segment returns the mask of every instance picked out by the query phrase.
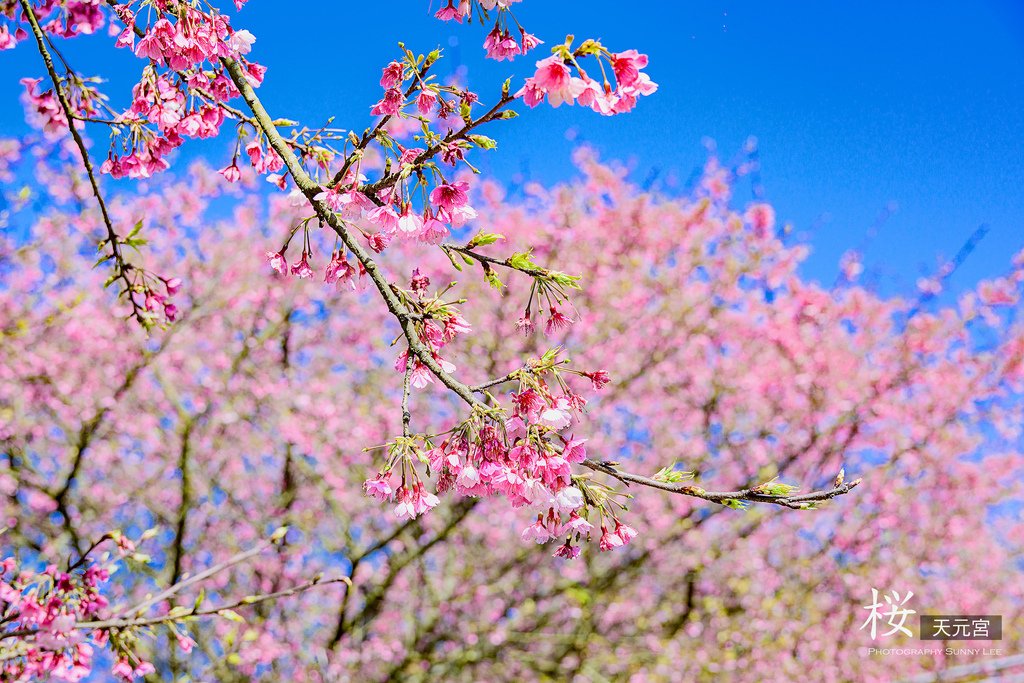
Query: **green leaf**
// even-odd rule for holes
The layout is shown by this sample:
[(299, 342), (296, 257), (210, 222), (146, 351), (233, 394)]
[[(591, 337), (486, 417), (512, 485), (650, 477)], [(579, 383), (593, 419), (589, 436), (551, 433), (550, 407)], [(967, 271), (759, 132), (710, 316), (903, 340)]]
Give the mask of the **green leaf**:
[(500, 240), (504, 240), (505, 236), (500, 234), (492, 233), (488, 233), (480, 231), (471, 239), (467, 245), (467, 248), (472, 249), (480, 246), (484, 246), (492, 244)]
[(239, 623), (245, 623), (244, 618), (234, 611), (230, 609), (222, 609), (218, 610), (217, 614), (231, 621)]
[(484, 273), (488, 284), (495, 289), (500, 292), (505, 286), (493, 269), (485, 264)]
[(582, 278), (579, 276), (574, 276), (558, 271), (549, 271), (548, 276), (550, 279), (560, 285), (576, 289), (581, 289), (579, 282)]
[(694, 472), (685, 471), (676, 469), (677, 463), (673, 462), (671, 465), (661, 468), (653, 477), (654, 480), (669, 483), (678, 483), (693, 478)]
[(495, 149), (497, 145), (496, 141), (489, 137), (477, 134), (471, 134), (466, 137), (482, 149), (489, 150)]
[(539, 270), (539, 267), (532, 261), (530, 252), (516, 252), (508, 260), (509, 267), (519, 270)]

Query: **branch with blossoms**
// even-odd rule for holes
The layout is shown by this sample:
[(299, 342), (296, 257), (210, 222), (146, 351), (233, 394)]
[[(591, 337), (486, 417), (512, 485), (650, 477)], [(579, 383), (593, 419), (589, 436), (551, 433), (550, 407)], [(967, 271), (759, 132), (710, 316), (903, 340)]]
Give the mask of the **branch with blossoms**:
[[(442, 435), (403, 436), (385, 446), (386, 462), (379, 474), (364, 485), (369, 496), (395, 503), (397, 516), (412, 519), (436, 506), (440, 499), (426, 488), (417, 465), (425, 465), (427, 476), (437, 472), (437, 493), (455, 489), (459, 494), (475, 496), (505, 495), (515, 507), (540, 503), (546, 509), (523, 536), (542, 543), (564, 535), (566, 539), (555, 555), (570, 558), (579, 555), (578, 541), (589, 537), (593, 526), (586, 520), (592, 511), (601, 518), (602, 550), (624, 545), (635, 535), (619, 518), (619, 510), (626, 509), (612, 489), (572, 476), (571, 465), (586, 462), (585, 440), (566, 439), (557, 433), (581, 413), (586, 401), (566, 384), (564, 362), (555, 350), (530, 363), (526, 369), (472, 388), (453, 376), (453, 367), (438, 354), (444, 345), (469, 328), (451, 305), (439, 303), (440, 293), (426, 300), (427, 279), (415, 274), (408, 291), (394, 287), (346, 229), (345, 222), (325, 202), (326, 198), (290, 155), (271, 127), (263, 129), (317, 214), (353, 252), (401, 326), (408, 345), (396, 364), (396, 370), (407, 375), (412, 362), (412, 385), (421, 389), (436, 378), (471, 407), (471, 416)], [(576, 286), (577, 279), (538, 267), (521, 254), (501, 261), (479, 255), (472, 241), (465, 247), (444, 246), (446, 253), (454, 252), (489, 265), (494, 262), (535, 278), (530, 300), (543, 280), (564, 286)], [(739, 506), (739, 501), (768, 502), (805, 510), (824, 498), (800, 501), (775, 493), (784, 484), (769, 484), (763, 494), (752, 490), (714, 500)], [(486, 403), (474, 397), (477, 392), (518, 378), (521, 390), (513, 396), (513, 414), (509, 417), (492, 394)], [(255, 94), (241, 78), (234, 82), (259, 120), (270, 120)], [(462, 206), (464, 189), (444, 186), (439, 200)], [(553, 306), (549, 332), (570, 324)], [(589, 378), (596, 388), (608, 380), (603, 373), (571, 372)], [(552, 374), (557, 391), (552, 391), (544, 377)], [(635, 474), (632, 483), (644, 484), (646, 479)], [(393, 473), (399, 476), (397, 488), (391, 483)], [(700, 498), (699, 489), (693, 486), (693, 494)], [(854, 484), (832, 496), (850, 491)], [(489, 235), (482, 242), (496, 242)], [(448, 437), (437, 444), (437, 436)]]
[[(176, 583), (133, 606), (108, 610), (109, 602), (100, 590), (120, 563), (135, 568), (149, 564), (150, 558), (136, 550), (136, 545), (118, 531), (104, 535), (64, 571), (51, 564), (40, 573), (19, 566), (11, 556), (0, 562), (0, 670), (14, 680), (27, 680), (33, 677), (79, 680), (91, 673), (96, 646), (109, 649), (116, 658), (111, 672), (121, 680), (129, 681), (155, 673), (155, 667), (138, 653), (139, 640), (157, 626), (168, 629), (184, 652), (190, 652), (195, 643), (186, 629), (191, 621), (212, 617), (245, 622), (236, 610), (296, 595), (318, 587), (341, 583), (352, 589), (352, 580), (346, 576), (330, 579), (319, 576), (293, 586), (268, 593), (247, 596), (212, 606), (205, 606), (202, 593), (190, 606), (177, 606), (158, 616), (145, 616), (150, 609), (232, 567), (245, 563), (282, 542), (287, 530), (282, 527), (269, 539)], [(91, 556), (108, 541), (116, 545), (116, 554), (103, 553), (96, 560)]]
[[(43, 32), (33, 9), (27, 0), (19, 0), (53, 85), (53, 91), (59, 104), (59, 112), (52, 104), (53, 96), (48, 98), (35, 92), (36, 81), (29, 86), (28, 96), (43, 111), (49, 108), (51, 121), (60, 122), (61, 116), (77, 148), (93, 194), (96, 200), (107, 235), (98, 245), (98, 251), (108, 250), (96, 264), (112, 260), (113, 272), (105, 284), (109, 285), (119, 280), (122, 284), (119, 294), (127, 299), (132, 309), (131, 316), (146, 327), (153, 323), (154, 316), (160, 308), (164, 308), (166, 318), (173, 322), (176, 312), (173, 304), (163, 302), (164, 297), (154, 292), (147, 284), (147, 279), (162, 279), (167, 298), (174, 295), (181, 280), (165, 280), (149, 274), (143, 269), (127, 261), (123, 253), (125, 247), (136, 248), (145, 242), (137, 236), (141, 222), (125, 237), (120, 236), (115, 229), (99, 186), (86, 144), (74, 123), (75, 120), (95, 120), (82, 114), (95, 114), (94, 102), (100, 100), (84, 81), (69, 71), (68, 80), (61, 79), (57, 73)], [(73, 91), (70, 84), (77, 85), (76, 107), (72, 105), (68, 93)], [(145, 296), (142, 304), (136, 299), (136, 294)]]
[[(402, 331), (394, 343), (405, 341), (394, 366), (402, 378), (402, 435), (384, 446), (384, 467), (364, 485), (368, 494), (394, 504), (397, 516), (413, 519), (439, 503), (424, 481), (436, 475), (436, 493), (506, 497), (512, 506), (536, 509), (537, 519), (522, 536), (540, 542), (565, 538), (556, 555), (573, 558), (598, 521), (603, 551), (627, 543), (636, 533), (619, 520), (630, 496), (573, 469), (582, 468), (606, 475), (621, 484), (649, 486), (736, 507), (755, 501), (804, 510), (853, 488), (857, 483), (796, 497), (793, 486), (772, 482), (722, 495), (679, 483), (674, 468), (651, 479), (622, 471), (616, 464), (588, 458), (583, 440), (562, 433), (586, 411), (581, 380), (597, 390), (609, 380), (605, 372), (577, 370), (557, 347), (504, 376), (472, 385), (457, 378), (445, 348), (473, 330), (462, 313), (463, 299), (447, 299), (451, 286), (433, 292), (428, 278), (415, 269), (405, 289), (383, 271), (384, 253), (395, 240), (415, 241), (443, 252), (457, 271), (479, 264), (488, 283), (501, 290), (500, 268), (531, 279), (530, 293), (516, 327), (530, 335), (545, 316), (544, 332), (550, 335), (573, 325), (571, 292), (580, 288), (580, 277), (534, 262), (530, 251), (498, 256), (484, 252), (502, 237), (482, 231), (463, 245), (446, 242), (476, 218), (469, 177), (479, 172), (467, 156), (497, 146), (481, 129), (518, 115), (511, 107), (520, 100), (528, 106), (578, 104), (605, 115), (625, 113), (658, 88), (645, 72), (649, 59), (635, 50), (614, 52), (595, 40), (576, 41), (573, 35), (554, 47), (517, 91), (506, 80), (493, 104), (479, 114), (480, 96), (460, 84), (440, 84), (434, 71), (442, 51), (417, 55), (400, 42), (401, 56), (381, 70), (382, 97), (369, 110), (378, 120), (359, 135), (326, 127), (309, 128), (271, 117), (256, 94), (267, 70), (249, 58), (255, 37), (235, 28), (213, 7), (169, 0), (106, 1), (115, 19), (125, 25), (116, 42), (148, 61), (129, 110), (108, 121), (88, 118), (111, 126), (113, 142), (102, 171), (116, 177), (144, 177), (167, 168), (166, 155), (188, 138), (215, 136), (228, 116), (238, 121), (233, 159), (220, 173), (230, 182), (239, 181), (242, 149), (254, 171), (285, 191), (293, 183), (296, 199), (312, 211), (289, 229), (280, 249), (266, 253), (271, 267), (282, 276), (313, 277), (321, 227), (328, 227), (334, 238), (324, 280), (341, 288), (368, 278)], [(441, 21), (496, 20), (483, 45), (489, 57), (507, 61), (536, 49), (542, 42), (527, 32), (512, 13), (513, 0), (450, 1), (435, 14)], [(426, 435), (411, 429), (410, 396), (437, 381), (464, 401), (469, 415), (441, 434)], [(96, 4), (65, 0), (48, 26), (57, 35), (87, 20), (92, 31), (103, 21)], [(287, 253), (294, 239), (301, 241), (300, 256), (290, 265)], [(515, 386), (504, 403), (492, 390), (507, 384)], [(138, 23), (142, 8), (148, 9), (145, 28)], [(240, 96), (244, 109), (226, 104)], [(403, 133), (412, 133), (413, 144), (402, 143)]]

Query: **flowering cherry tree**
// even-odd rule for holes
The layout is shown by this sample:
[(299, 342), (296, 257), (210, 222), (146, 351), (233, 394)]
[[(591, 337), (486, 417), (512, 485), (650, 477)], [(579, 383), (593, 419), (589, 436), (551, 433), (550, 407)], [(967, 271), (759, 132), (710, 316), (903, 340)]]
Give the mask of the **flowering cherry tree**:
[[(31, 226), (31, 238), (4, 245), (3, 412), (5, 549), (18, 564), (6, 573), (9, 629), (2, 643), (11, 672), (55, 676), (156, 671), (210, 677), (305, 678), (541, 678), (548, 675), (686, 677), (798, 675), (808, 658), (818, 662), (822, 679), (891, 680), (891, 662), (850, 658), (847, 643), (868, 637), (857, 630), (873, 586), (913, 589), (918, 603), (953, 613), (1002, 613), (1008, 626), (1021, 618), (1014, 569), (1023, 527), (1007, 503), (1020, 499), (1020, 330), (1014, 322), (1022, 275), (1015, 269), (966, 296), (958, 309), (925, 310), (915, 301), (879, 298), (851, 282), (827, 291), (795, 274), (805, 248), (780, 239), (763, 204), (739, 214), (728, 207), (727, 172), (712, 164), (695, 200), (662, 200), (631, 187), (621, 172), (580, 154), (581, 179), (570, 187), (530, 188), (519, 202), (491, 182), (480, 186), (479, 212), (511, 247), (540, 237), (537, 260), (559, 253), (594, 281), (576, 295), (581, 317), (553, 339), (514, 332), (530, 283), (511, 280), (503, 297), (482, 277), (464, 279), (446, 298), (480, 300), (468, 344), (452, 346), (450, 362), (499, 372), (525, 356), (540, 362), (550, 342), (617, 377), (588, 403), (589, 449), (609, 453), (667, 489), (716, 479), (739, 483), (795, 480), (834, 485), (837, 471), (865, 479), (858, 500), (799, 515), (779, 506), (706, 503), (695, 496), (646, 495), (634, 484), (613, 494), (600, 471), (576, 476), (586, 496), (608, 495), (629, 508), (627, 525), (642, 532), (618, 552), (585, 552), (573, 562), (550, 558), (551, 546), (535, 545), (547, 516), (509, 515), (501, 497), (462, 497), (411, 520), (365, 496), (362, 482), (375, 480), (408, 411), (429, 435), (458, 419), (461, 401), (437, 382), (409, 395), (392, 378), (399, 322), (380, 306), (365, 274), (329, 284), (266, 274), (259, 243), (245, 238), (297, 219), (303, 210), (285, 195), (261, 198), (200, 167), (140, 194), (113, 195), (110, 212), (120, 222), (147, 215), (151, 265), (182, 278), (179, 320), (149, 336), (101, 291), (105, 276), (80, 254), (105, 229), (85, 183), (66, 184), (44, 166), (10, 220)], [(442, 251), (425, 260), (416, 242), (399, 242), (392, 252), (398, 264), (416, 263), (421, 277), (437, 282), (452, 266)], [(48, 618), (27, 622), (23, 602), (70, 581)], [(572, 513), (568, 522), (611, 547), (623, 529)], [(6, 144), (9, 179), (24, 178), (33, 145)], [(906, 657), (898, 665), (907, 674), (934, 668), (937, 662)], [(230, 216), (214, 209), (223, 194), (235, 203)], [(76, 155), (66, 140), (50, 158)], [(557, 550), (579, 547), (568, 530)], [(89, 593), (88, 568), (101, 583)], [(690, 471), (665, 465), (665, 453)]]
[[(4, 2), (0, 46), (37, 48), (47, 78), (25, 80), (25, 102), (39, 135), (3, 143), (0, 168), (11, 186), (34, 180), (9, 199), (28, 236), (4, 242), (2, 423), (5, 547), (0, 660), (12, 679), (80, 679), (101, 669), (125, 680), (152, 674), (224, 679), (537, 678), (556, 674), (701, 678), (766, 667), (759, 681), (787, 670), (783, 652), (834, 662), (837, 681), (850, 674), (838, 647), (870, 581), (919, 581), (920, 567), (934, 567), (931, 599), (981, 613), (999, 599), (1009, 617), (1019, 612), (1019, 597), (968, 563), (979, 551), (1010, 572), (1021, 528), (998, 508), (1019, 495), (1020, 461), (1015, 447), (1022, 340), (1014, 318), (1022, 276), (1017, 266), (950, 309), (880, 297), (856, 286), (856, 255), (846, 257), (844, 285), (828, 291), (795, 275), (805, 249), (787, 242), (767, 204), (731, 209), (729, 185), (741, 171), (710, 162), (694, 199), (666, 201), (642, 192), (582, 150), (581, 180), (571, 188), (528, 187), (512, 206), (503, 188), (478, 176), (471, 159), (496, 145), (484, 132), (525, 106), (578, 104), (604, 115), (626, 113), (655, 90), (644, 54), (567, 38), (519, 84), (503, 83), (489, 99), (436, 76), (441, 52), (419, 54), (403, 46), (382, 72), (373, 125), (360, 134), (274, 119), (256, 95), (267, 71), (252, 59), (255, 38), (210, 6), (194, 2)], [(142, 75), (123, 111), (61, 57), (54, 39), (105, 31), (142, 60)], [(494, 23), (482, 45), (490, 58), (511, 60), (546, 49), (516, 21), (511, 1), (445, 3), (438, 20)], [(220, 135), (233, 140), (221, 170), (170, 169), (170, 153), (188, 140)], [(106, 192), (102, 176), (155, 180), (152, 187)], [(865, 478), (858, 501), (801, 515), (849, 492)], [(89, 141), (109, 132), (108, 156), (95, 165)], [(763, 625), (745, 630), (735, 623), (737, 613), (757, 614)], [(864, 660), (862, 678), (884, 677), (878, 662)], [(956, 568), (974, 572), (975, 589), (964, 592)], [(234, 204), (227, 218), (212, 207), (221, 195)], [(265, 199), (259, 177), (281, 189)], [(99, 244), (97, 268), (83, 254)], [(907, 661), (910, 672), (935, 663)]]

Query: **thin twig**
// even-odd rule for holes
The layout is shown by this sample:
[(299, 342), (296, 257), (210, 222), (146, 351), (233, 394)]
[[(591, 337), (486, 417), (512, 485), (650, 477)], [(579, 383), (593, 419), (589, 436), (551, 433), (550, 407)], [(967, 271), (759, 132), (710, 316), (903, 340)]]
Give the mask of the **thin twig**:
[(831, 489), (792, 496), (779, 496), (758, 492), (755, 487), (726, 492), (711, 492), (692, 485), (662, 481), (624, 471), (615, 462), (586, 459), (581, 463), (589, 469), (606, 474), (628, 485), (635, 484), (717, 503), (733, 500), (773, 504), (793, 509), (807, 509), (809, 503), (823, 502), (849, 492), (861, 483), (862, 479), (856, 479)]

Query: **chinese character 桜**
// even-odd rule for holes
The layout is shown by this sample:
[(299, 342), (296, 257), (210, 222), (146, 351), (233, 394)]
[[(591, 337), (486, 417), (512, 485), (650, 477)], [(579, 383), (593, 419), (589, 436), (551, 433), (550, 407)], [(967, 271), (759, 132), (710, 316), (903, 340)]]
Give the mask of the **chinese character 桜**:
[[(883, 595), (885, 603), (878, 602), (878, 589), (872, 588), (872, 604), (863, 607), (871, 611), (868, 618), (860, 628), (862, 630), (870, 625), (870, 633), (872, 640), (876, 639), (878, 622), (887, 617), (887, 625), (892, 629), (882, 634), (882, 638), (899, 632), (912, 636), (910, 629), (904, 626), (908, 616), (915, 614), (915, 610), (903, 607), (914, 594), (908, 590), (902, 599), (897, 591), (893, 590), (890, 595)], [(883, 611), (887, 604), (889, 609)]]

